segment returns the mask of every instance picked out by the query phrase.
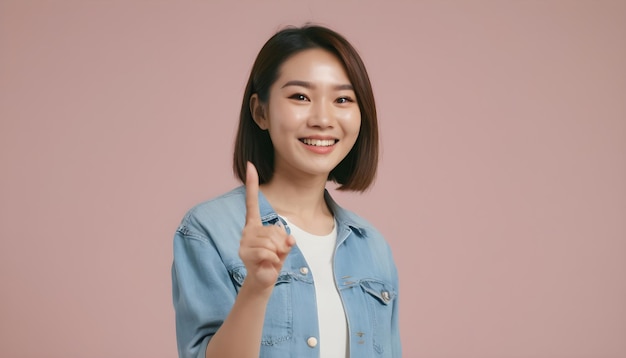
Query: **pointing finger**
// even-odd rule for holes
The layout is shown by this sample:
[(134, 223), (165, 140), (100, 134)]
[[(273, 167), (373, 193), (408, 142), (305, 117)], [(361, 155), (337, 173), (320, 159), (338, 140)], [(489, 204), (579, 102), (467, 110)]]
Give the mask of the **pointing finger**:
[(258, 173), (255, 167), (251, 162), (247, 162), (246, 177), (246, 225), (253, 223), (261, 223), (260, 213), (258, 200), (259, 182)]

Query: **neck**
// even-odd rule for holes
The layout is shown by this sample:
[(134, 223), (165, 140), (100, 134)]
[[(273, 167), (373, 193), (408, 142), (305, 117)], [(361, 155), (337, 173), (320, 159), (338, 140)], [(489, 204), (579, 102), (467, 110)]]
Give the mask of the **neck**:
[(271, 181), (265, 184), (261, 185), (260, 189), (278, 214), (286, 217), (297, 225), (306, 227), (318, 223), (323, 222), (327, 224), (329, 217), (332, 222), (332, 215), (325, 201), (324, 194), (326, 182), (326, 177), (319, 177), (299, 178), (296, 180), (284, 176), (277, 172), (275, 174)]

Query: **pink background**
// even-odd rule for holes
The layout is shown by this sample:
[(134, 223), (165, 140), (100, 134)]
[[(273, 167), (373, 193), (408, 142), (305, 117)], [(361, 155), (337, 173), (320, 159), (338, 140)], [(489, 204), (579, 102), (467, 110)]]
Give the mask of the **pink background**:
[(231, 173), (231, 150), (241, 96), (252, 61), (263, 42), (283, 25), (312, 21), (330, 26), (347, 36), (362, 54), (369, 69), (378, 101), (383, 147), (379, 178), (374, 188), (364, 195), (337, 194), (335, 198), (375, 223), (393, 246), (401, 277), (402, 329), (405, 357), (579, 357), (626, 358), (626, 1), (243, 1), (0, 1), (0, 357), (174, 357), (176, 353), (170, 275), (172, 235), (183, 214), (193, 205), (238, 185)]

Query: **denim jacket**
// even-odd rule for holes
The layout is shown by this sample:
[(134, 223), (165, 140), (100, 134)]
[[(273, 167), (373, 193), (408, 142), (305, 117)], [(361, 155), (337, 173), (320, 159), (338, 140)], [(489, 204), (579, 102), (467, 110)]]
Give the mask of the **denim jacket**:
[[(221, 196), (196, 206), (185, 215), (174, 236), (174, 257), (172, 269), (173, 297), (176, 319), (176, 331), (179, 356), (186, 358), (204, 358), (207, 344), (228, 315), (246, 274), (246, 269), (238, 254), (240, 237), (245, 221), (245, 187), (241, 186)], [(337, 244), (334, 259), (335, 281), (347, 315), (350, 356), (360, 358), (401, 357), (398, 315), (398, 275), (389, 246), (378, 231), (362, 218), (338, 206), (326, 191), (326, 200), (337, 221)], [(291, 250), (280, 273), (267, 306), (262, 336), (260, 357), (280, 358), (285, 357), (319, 357), (318, 329), (315, 293), (313, 277), (301, 252), (296, 244)], [(265, 226), (282, 219), (276, 214), (264, 196), (259, 192), (260, 216)]]

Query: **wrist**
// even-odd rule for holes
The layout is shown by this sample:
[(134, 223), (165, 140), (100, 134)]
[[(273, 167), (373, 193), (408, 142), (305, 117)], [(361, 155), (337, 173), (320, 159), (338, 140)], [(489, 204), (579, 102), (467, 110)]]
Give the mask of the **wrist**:
[(260, 300), (268, 301), (273, 291), (274, 285), (268, 287), (254, 282), (247, 277), (243, 282), (240, 290), (238, 296), (250, 297), (255, 299)]

